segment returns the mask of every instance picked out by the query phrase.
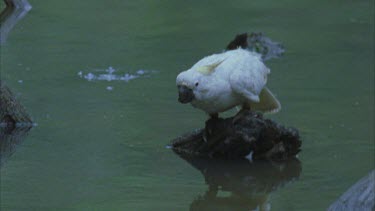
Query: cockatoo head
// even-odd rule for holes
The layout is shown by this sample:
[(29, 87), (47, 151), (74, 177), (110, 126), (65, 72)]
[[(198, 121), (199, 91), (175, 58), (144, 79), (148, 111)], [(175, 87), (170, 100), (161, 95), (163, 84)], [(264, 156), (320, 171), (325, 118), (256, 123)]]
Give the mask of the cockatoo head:
[(180, 73), (177, 78), (176, 81), (179, 96), (178, 101), (182, 103), (188, 103), (200, 98), (202, 92), (207, 89), (204, 82), (205, 80), (204, 75), (198, 72), (194, 71), (189, 71), (189, 70)]
[(223, 61), (218, 61), (220, 62), (215, 62), (208, 65), (200, 65), (194, 66), (190, 69), (186, 71), (180, 73), (177, 77), (176, 82), (179, 94), (179, 99), (178, 97), (179, 102), (184, 103), (188, 103), (194, 100), (198, 100), (199, 101), (206, 97), (206, 96), (213, 87), (212, 85), (213, 81), (212, 75), (213, 75), (215, 68)]

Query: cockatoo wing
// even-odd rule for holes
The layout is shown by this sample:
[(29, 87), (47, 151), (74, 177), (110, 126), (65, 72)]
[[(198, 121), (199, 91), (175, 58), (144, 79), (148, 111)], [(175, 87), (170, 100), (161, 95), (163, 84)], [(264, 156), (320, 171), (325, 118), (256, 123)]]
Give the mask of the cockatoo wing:
[(248, 52), (248, 53), (240, 55), (231, 61), (232, 64), (230, 64), (232, 69), (231, 74), (229, 80), (233, 91), (240, 95), (241, 95), (247, 99), (252, 102), (260, 102), (259, 96), (267, 81), (267, 75), (271, 71), (265, 66), (261, 60), (260, 56), (256, 54)]

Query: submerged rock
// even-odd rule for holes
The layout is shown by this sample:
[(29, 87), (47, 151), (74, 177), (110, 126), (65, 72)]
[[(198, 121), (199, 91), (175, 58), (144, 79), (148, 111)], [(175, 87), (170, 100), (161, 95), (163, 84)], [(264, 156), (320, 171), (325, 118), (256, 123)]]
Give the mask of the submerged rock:
[(246, 110), (243, 110), (233, 117), (227, 118), (212, 118), (207, 121), (204, 129), (198, 130), (184, 135), (173, 140), (171, 144), (173, 150), (177, 153), (196, 157), (217, 158), (233, 159), (244, 158), (251, 160), (286, 160), (295, 157), (300, 150), (301, 142), (299, 134), (297, 130), (293, 128), (287, 128), (269, 119), (263, 118), (262, 114)]

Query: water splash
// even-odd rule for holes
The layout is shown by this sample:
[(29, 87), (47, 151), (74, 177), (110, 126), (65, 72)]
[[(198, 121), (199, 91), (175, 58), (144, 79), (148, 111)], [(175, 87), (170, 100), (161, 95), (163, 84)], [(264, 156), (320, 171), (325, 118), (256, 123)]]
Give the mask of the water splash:
[[(132, 74), (133, 73), (120, 73), (116, 74), (117, 70), (110, 66), (106, 69), (104, 70), (97, 70), (93, 72), (84, 73), (84, 71), (79, 71), (77, 75), (81, 78), (82, 78), (88, 81), (109, 81), (107, 82), (116, 81), (121, 81), (128, 82), (135, 79), (143, 77), (148, 77), (152, 74), (156, 73), (156, 71), (144, 70), (139, 70)], [(113, 90), (113, 86), (112, 89), (107, 87), (108, 90)]]

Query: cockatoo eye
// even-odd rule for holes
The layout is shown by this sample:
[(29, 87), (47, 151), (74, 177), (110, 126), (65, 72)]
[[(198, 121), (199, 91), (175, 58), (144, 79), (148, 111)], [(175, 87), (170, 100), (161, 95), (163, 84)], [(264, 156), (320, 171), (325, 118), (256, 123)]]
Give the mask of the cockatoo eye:
[(197, 81), (195, 84), (196, 88), (199, 84)]

